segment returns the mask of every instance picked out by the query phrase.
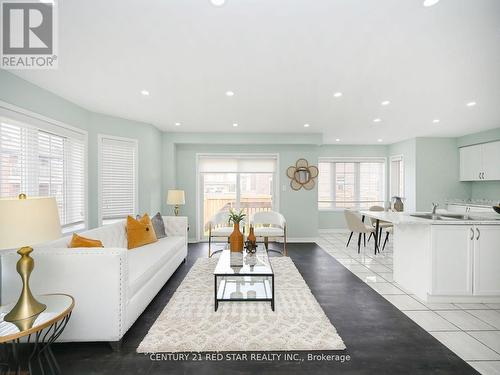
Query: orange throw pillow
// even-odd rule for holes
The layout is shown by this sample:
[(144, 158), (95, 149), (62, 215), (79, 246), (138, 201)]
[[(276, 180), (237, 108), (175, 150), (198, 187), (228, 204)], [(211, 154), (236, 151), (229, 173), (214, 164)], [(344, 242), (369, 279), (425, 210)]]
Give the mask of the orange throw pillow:
[(69, 245), (70, 248), (80, 248), (85, 247), (89, 248), (98, 247), (104, 247), (101, 241), (87, 238), (77, 235), (79, 234), (73, 233), (72, 239)]
[(127, 229), (128, 249), (131, 249), (146, 245), (158, 241), (151, 221), (148, 215), (144, 213), (144, 216), (137, 220), (130, 216), (127, 217)]

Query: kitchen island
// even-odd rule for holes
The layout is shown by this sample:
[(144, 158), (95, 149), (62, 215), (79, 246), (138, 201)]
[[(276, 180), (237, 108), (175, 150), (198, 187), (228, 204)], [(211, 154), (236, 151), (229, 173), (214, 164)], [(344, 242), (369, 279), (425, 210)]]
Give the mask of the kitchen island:
[(411, 214), (396, 212), (384, 212), (362, 211), (361, 214), (379, 221), (391, 222), (394, 226), (393, 250), (394, 254), (394, 281), (407, 291), (425, 302), (454, 302), (458, 303), (477, 302), (500, 302), (500, 216), (494, 213), (490, 214), (453, 215), (422, 213)]

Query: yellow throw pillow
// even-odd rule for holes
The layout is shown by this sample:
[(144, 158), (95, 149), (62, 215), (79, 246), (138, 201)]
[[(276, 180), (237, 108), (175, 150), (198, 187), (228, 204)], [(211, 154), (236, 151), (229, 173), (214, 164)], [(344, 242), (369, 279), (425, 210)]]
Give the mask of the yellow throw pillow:
[(131, 249), (146, 245), (158, 241), (151, 221), (148, 215), (144, 213), (144, 216), (137, 220), (130, 216), (127, 217), (127, 229), (128, 249)]
[(104, 247), (101, 241), (87, 238), (77, 235), (79, 234), (73, 233), (72, 239), (69, 245), (70, 248), (80, 248), (85, 247), (89, 248), (98, 247)]

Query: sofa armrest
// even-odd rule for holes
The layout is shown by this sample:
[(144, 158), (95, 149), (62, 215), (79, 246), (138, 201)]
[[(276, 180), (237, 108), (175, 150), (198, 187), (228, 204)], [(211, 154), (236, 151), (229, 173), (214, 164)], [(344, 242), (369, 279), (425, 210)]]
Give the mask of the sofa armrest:
[(186, 247), (188, 242), (188, 218), (184, 216), (163, 216), (164, 223), (165, 225), (165, 229), (167, 236), (184, 236)]
[[(58, 249), (40, 248), (33, 251), (32, 256), (35, 262), (35, 266), (30, 279), (30, 286), (33, 294), (64, 293), (72, 295), (75, 299), (75, 305), (71, 319), (61, 338), (64, 341), (118, 341), (125, 332), (126, 307), (127, 295), (127, 250), (120, 248), (62, 248)], [(20, 293), (22, 282), (16, 271), (16, 265), (19, 255), (11, 253), (1, 256), (2, 280), (2, 288), (1, 292), (2, 304), (16, 301)]]

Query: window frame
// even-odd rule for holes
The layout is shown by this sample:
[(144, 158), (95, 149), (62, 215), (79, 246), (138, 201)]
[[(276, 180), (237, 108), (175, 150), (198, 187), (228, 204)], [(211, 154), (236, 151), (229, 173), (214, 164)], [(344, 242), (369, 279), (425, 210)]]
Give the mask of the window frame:
[[(61, 225), (61, 231), (63, 235), (76, 231), (88, 230), (89, 226), (88, 167), (88, 149), (88, 131), (68, 124), (64, 122), (45, 116), (33, 111), (5, 102), (0, 100), (0, 116), (5, 118), (12, 122), (12, 125), (27, 127), (34, 129), (60, 137), (68, 139), (77, 139), (83, 143), (83, 166), (84, 170), (83, 183), (83, 206), (84, 210), (83, 223), (79, 224), (80, 222), (76, 223)], [(64, 162), (65, 166), (68, 161), (65, 159)], [(68, 186), (64, 186), (66, 191)]]
[[(272, 210), (279, 212), (280, 200), (280, 162), (279, 153), (196, 153), (196, 205), (196, 237), (198, 241), (205, 241), (208, 239), (204, 236), (203, 209), (203, 201), (202, 186), (203, 172), (200, 172), (199, 163), (201, 158), (256, 158), (265, 158), (267, 157), (276, 161), (276, 169), (273, 175), (273, 201)], [(240, 173), (253, 173), (251, 172), (220, 172), (223, 173), (236, 173), (237, 176), (236, 181), (236, 201), (238, 202), (240, 198)], [(256, 174), (260, 172), (252, 172)]]
[[(318, 165), (321, 163), (330, 163), (331, 171), (331, 186), (335, 185), (334, 179), (335, 175), (334, 163), (371, 163), (378, 162), (383, 164), (382, 192), (384, 207), (387, 203), (387, 183), (388, 185), (387, 176), (387, 157), (318, 157)], [(319, 212), (341, 212), (349, 208), (339, 207), (320, 207), (319, 193), (318, 191), (317, 207)], [(360, 193), (360, 177), (359, 164), (358, 164), (355, 171), (355, 193), (357, 198), (359, 199)], [(330, 192), (330, 197), (333, 201), (334, 196), (333, 189)], [(355, 203), (361, 203), (358, 199)], [(359, 209), (359, 207), (353, 207), (353, 209)], [(319, 175), (318, 179), (322, 177)], [(318, 187), (319, 185), (319, 179), (318, 181)]]
[[(123, 220), (123, 218), (111, 219), (103, 220), (102, 213), (103, 215), (102, 198), (102, 178), (101, 171), (103, 163), (102, 156), (102, 151), (103, 139), (108, 139), (120, 141), (133, 143), (135, 153), (136, 161), (134, 169), (134, 211), (139, 211), (139, 186), (138, 182), (139, 178), (139, 141), (136, 139), (116, 136), (107, 134), (100, 133), (97, 135), (98, 143), (98, 161), (97, 165), (98, 183), (98, 192), (97, 196), (98, 200), (98, 216), (97, 218), (99, 227), (105, 225), (111, 224), (118, 221)], [(137, 213), (135, 212), (129, 214), (135, 215)]]
[(398, 155), (394, 155), (390, 156), (389, 161), (389, 171), (390, 169), (389, 178), (389, 193), (390, 191), (389, 199), (396, 195), (393, 190), (392, 181), (393, 172), (394, 174), (392, 163), (398, 161), (400, 162), (400, 166), (401, 170), (399, 172), (401, 178), (401, 174), (403, 179), (399, 179), (400, 189), (402, 191), (402, 195), (398, 192), (397, 196), (400, 196), (404, 198), (406, 192), (405, 179), (405, 163), (403, 153)]

